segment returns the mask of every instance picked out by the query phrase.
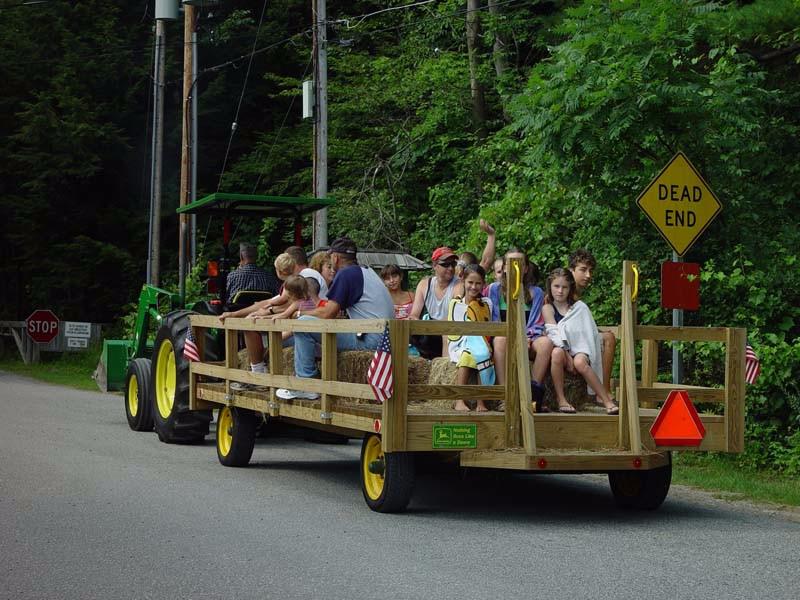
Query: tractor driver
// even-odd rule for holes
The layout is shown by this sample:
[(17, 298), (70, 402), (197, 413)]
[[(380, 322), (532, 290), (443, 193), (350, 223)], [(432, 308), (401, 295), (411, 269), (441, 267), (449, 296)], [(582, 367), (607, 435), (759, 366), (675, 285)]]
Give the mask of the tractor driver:
[(255, 264), (257, 257), (257, 250), (254, 245), (247, 243), (241, 243), (239, 248), (240, 262), (238, 268), (228, 274), (226, 282), (226, 307), (228, 311), (235, 311), (245, 307), (252, 302), (234, 304), (233, 300), (239, 291), (266, 291), (274, 295), (278, 293), (279, 283), (276, 276)]

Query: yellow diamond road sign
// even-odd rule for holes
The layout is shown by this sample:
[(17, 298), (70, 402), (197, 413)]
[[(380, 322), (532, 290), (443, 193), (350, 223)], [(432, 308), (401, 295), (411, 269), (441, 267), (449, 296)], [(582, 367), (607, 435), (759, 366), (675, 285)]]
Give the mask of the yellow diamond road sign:
[(683, 256), (722, 209), (722, 205), (708, 185), (683, 153), (678, 152), (637, 198), (637, 203), (677, 254)]

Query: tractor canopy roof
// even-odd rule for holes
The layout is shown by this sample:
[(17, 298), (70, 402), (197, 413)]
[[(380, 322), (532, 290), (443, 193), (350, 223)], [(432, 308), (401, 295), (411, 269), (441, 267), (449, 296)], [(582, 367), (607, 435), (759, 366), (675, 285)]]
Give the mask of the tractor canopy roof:
[(260, 217), (289, 218), (296, 218), (332, 205), (336, 202), (329, 198), (295, 197), (271, 196), (217, 192), (206, 196), (184, 206), (178, 208), (176, 212), (180, 214), (212, 214), (226, 216), (235, 214), (240, 215), (250, 214)]

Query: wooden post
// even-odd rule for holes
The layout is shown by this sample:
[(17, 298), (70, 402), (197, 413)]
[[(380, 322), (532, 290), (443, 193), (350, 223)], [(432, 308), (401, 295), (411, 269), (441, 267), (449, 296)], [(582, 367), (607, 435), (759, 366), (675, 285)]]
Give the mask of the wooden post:
[(517, 448), (521, 446), (520, 416), (521, 387), (529, 388), (525, 397), (530, 404), (530, 393), (529, 384), (520, 387), (520, 377), (517, 371), (524, 370), (526, 377), (529, 372), (527, 351), (523, 359), (518, 350), (521, 334), (524, 329), (524, 312), (522, 306), (524, 299), (523, 264), (521, 259), (515, 258), (508, 260), (506, 264), (507, 290), (507, 337), (505, 415), (505, 447), (510, 448)]
[(746, 330), (741, 328), (729, 328), (726, 333), (725, 403), (726, 452), (742, 452), (744, 448), (744, 417), (745, 383), (746, 335)]
[[(280, 375), (284, 374), (282, 336), (281, 331), (273, 331), (269, 333), (269, 358), (270, 374), (275, 375)], [(275, 387), (270, 387), (270, 415), (276, 418), (279, 414), (278, 406), (279, 405)]]
[[(624, 326), (622, 338), (622, 358), (625, 364), (625, 402), (627, 415), (628, 437), (630, 450), (635, 453), (641, 452), (641, 435), (639, 423), (639, 409), (635, 368), (634, 342), (634, 322), (632, 314), (632, 304), (628, 295), (628, 301), (623, 300), (623, 319)], [(632, 292), (631, 286), (626, 285), (623, 290), (628, 294)]]
[(392, 357), (393, 393), (388, 401), (384, 403), (382, 413), (382, 445), (384, 452), (405, 451), (407, 447), (407, 412), (408, 390), (408, 370), (409, 322), (405, 320), (390, 320), (388, 323)]
[[(238, 331), (226, 327), (225, 332), (225, 366), (229, 369), (239, 369), (239, 359), (238, 354), (239, 350), (238, 335)], [(226, 395), (230, 396), (230, 380), (226, 380), (225, 385)]]
[(634, 452), (641, 452), (641, 434), (639, 424), (639, 409), (637, 389), (635, 358), (635, 345), (634, 330), (636, 322), (635, 302), (632, 298), (636, 284), (634, 270), (637, 265), (632, 261), (623, 261), (622, 303), (620, 337), (621, 352), (620, 369), (620, 385), (621, 393), (618, 399), (620, 408), (618, 437), (620, 447), (630, 449)]
[[(337, 374), (337, 363), (338, 357), (336, 335), (335, 333), (321, 333), (322, 345), (321, 376), (323, 381), (335, 381), (338, 379)], [(321, 422), (325, 424), (330, 424), (332, 420), (331, 405), (330, 395), (324, 392), (321, 397)]]
[[(654, 340), (642, 339), (642, 360), (641, 387), (652, 387), (657, 378), (658, 362), (658, 342)], [(656, 408), (656, 403), (651, 401), (641, 403), (642, 406), (648, 408)]]

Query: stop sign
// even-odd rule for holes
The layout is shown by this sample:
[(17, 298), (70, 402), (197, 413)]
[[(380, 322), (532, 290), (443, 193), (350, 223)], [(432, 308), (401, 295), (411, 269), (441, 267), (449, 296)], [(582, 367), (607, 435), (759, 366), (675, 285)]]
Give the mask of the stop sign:
[(59, 320), (53, 312), (47, 309), (37, 309), (26, 320), (26, 327), (28, 334), (35, 342), (43, 344), (49, 343), (58, 335), (59, 329)]

